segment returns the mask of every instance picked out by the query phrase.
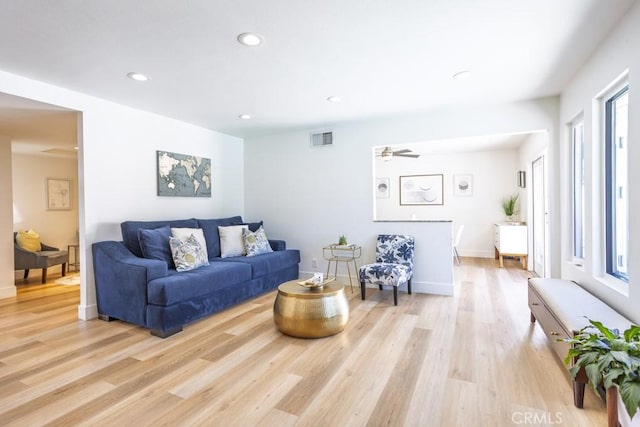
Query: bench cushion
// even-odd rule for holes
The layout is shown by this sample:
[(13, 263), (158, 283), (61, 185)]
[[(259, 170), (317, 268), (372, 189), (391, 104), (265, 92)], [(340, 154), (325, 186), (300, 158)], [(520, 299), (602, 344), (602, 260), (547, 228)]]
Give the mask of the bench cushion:
[(543, 300), (561, 324), (574, 333), (589, 324), (587, 318), (601, 322), (609, 328), (618, 328), (621, 332), (630, 326), (631, 322), (619, 314), (612, 308), (575, 282), (561, 279), (531, 278), (529, 282), (531, 286)]

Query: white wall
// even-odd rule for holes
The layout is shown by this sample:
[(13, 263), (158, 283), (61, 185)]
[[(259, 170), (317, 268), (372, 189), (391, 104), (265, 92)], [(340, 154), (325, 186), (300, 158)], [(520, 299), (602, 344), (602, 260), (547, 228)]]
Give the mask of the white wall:
[[(640, 99), (637, 92), (640, 87), (640, 56), (637, 52), (637, 47), (640, 43), (640, 4), (637, 3), (595, 52), (589, 60), (562, 92), (560, 120), (563, 126), (567, 126), (580, 113), (584, 114), (585, 135), (586, 227), (586, 257), (582, 267), (572, 264), (571, 213), (571, 139), (567, 127), (561, 133), (561, 163), (558, 170), (562, 191), (562, 277), (575, 280), (635, 322), (640, 322), (639, 308), (640, 304), (640, 223), (633, 220), (640, 211), (640, 188), (637, 184), (640, 180), (640, 168), (634, 167), (640, 157), (640, 145), (636, 143), (640, 134)], [(629, 240), (629, 285), (619, 286), (606, 278), (604, 273), (603, 192), (602, 140), (598, 127), (600, 119), (597, 109), (596, 97), (627, 68), (629, 72), (630, 97), (629, 120), (629, 158), (631, 162), (629, 170), (629, 215), (630, 219)]]
[(11, 140), (9, 137), (0, 135), (0, 182), (6, 183), (0, 194), (0, 235), (5, 236), (0, 243), (0, 298), (6, 298), (16, 296), (16, 289), (14, 285), (14, 247), (12, 233), (13, 224), (12, 221), (13, 214), (12, 209), (12, 194), (11, 179), (12, 175), (11, 152)]
[[(414, 159), (395, 158), (387, 163), (378, 157), (375, 162), (375, 172), (377, 177), (390, 177), (390, 198), (375, 198), (377, 219), (409, 219), (413, 217), (417, 219), (444, 219), (453, 220), (455, 230), (464, 223), (465, 227), (458, 249), (461, 256), (482, 257), (493, 258), (493, 224), (506, 220), (502, 205), (503, 199), (518, 192), (517, 182), (518, 154), (516, 149), (468, 152), (429, 154), (428, 141), (421, 150), (422, 154), (420, 158)], [(444, 198), (444, 205), (432, 206), (399, 206), (399, 175), (443, 174)], [(472, 196), (454, 196), (453, 174), (473, 174)]]
[[(78, 209), (77, 160), (33, 155), (12, 154), (13, 203), (14, 207), (13, 232), (22, 229), (33, 229), (41, 236), (41, 241), (51, 246), (66, 250), (68, 244), (77, 242), (77, 232), (79, 228)], [(53, 178), (70, 179), (72, 192), (71, 203), (72, 210), (47, 210), (46, 199), (46, 178)], [(16, 272), (16, 278), (22, 277), (22, 272)]]
[[(79, 314), (81, 318), (96, 317), (95, 294), (91, 256), (91, 244), (96, 241), (121, 239), (119, 224), (125, 220), (143, 220), (200, 217), (212, 218), (243, 213), (244, 190), (243, 143), (240, 139), (175, 120), (130, 108), (75, 92), (0, 71), (0, 92), (23, 97), (60, 106), (81, 112), (82, 119), (79, 125), (79, 171), (78, 175), (82, 287)], [(156, 171), (156, 150), (164, 150), (207, 157), (212, 159), (212, 198), (161, 198), (157, 196)]]
[[(416, 257), (421, 244), (424, 249), (430, 245), (428, 223), (394, 222), (389, 223), (373, 222), (373, 163), (371, 153), (374, 146), (462, 137), (548, 130), (551, 141), (555, 139), (557, 124), (557, 98), (537, 100), (505, 105), (484, 105), (480, 107), (435, 112), (391, 120), (381, 120), (333, 126), (335, 146), (327, 148), (310, 148), (309, 131), (302, 131), (245, 138), (246, 217), (253, 219), (264, 219), (267, 233), (287, 240), (290, 246), (301, 249), (302, 258), (301, 271), (312, 271), (311, 259), (323, 260), (321, 247), (336, 240), (340, 234), (346, 234), (351, 242), (363, 244), (365, 250), (361, 262), (373, 261), (375, 250), (375, 236), (382, 232), (413, 232), (422, 236), (417, 240)], [(428, 262), (423, 268), (426, 275), (415, 279), (437, 288), (446, 288), (447, 284), (438, 283), (438, 279), (427, 277), (427, 272), (435, 270), (438, 264)], [(449, 253), (447, 261), (452, 262)]]

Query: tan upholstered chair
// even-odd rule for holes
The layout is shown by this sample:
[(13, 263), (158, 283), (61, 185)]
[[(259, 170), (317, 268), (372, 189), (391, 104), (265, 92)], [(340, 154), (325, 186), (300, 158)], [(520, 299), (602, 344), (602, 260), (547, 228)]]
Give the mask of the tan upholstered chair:
[(66, 275), (66, 266), (69, 260), (68, 251), (61, 251), (54, 247), (41, 243), (42, 251), (34, 252), (28, 251), (20, 247), (16, 241), (16, 234), (14, 231), (14, 258), (15, 270), (24, 270), (24, 279), (28, 279), (29, 269), (42, 268), (42, 284), (46, 283), (47, 277), (47, 269), (52, 266), (61, 265), (62, 276)]

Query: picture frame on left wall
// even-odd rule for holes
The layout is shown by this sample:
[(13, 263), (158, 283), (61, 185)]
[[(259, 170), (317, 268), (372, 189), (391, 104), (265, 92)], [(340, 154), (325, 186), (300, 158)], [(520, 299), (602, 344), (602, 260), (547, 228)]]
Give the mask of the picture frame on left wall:
[(71, 179), (51, 178), (46, 178), (46, 202), (47, 210), (71, 210), (72, 208), (71, 189), (72, 191), (71, 183)]
[(390, 179), (387, 177), (383, 178), (377, 178), (376, 181), (376, 197), (379, 198), (389, 198), (390, 196)]

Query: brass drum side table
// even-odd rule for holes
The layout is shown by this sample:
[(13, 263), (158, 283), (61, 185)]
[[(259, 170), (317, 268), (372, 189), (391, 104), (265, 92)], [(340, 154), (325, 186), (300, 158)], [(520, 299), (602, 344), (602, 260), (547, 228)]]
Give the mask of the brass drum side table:
[(274, 321), (279, 330), (287, 335), (302, 338), (319, 338), (336, 334), (344, 330), (349, 318), (349, 304), (345, 294), (343, 285), (334, 281), (319, 288), (309, 288), (298, 285), (298, 279), (281, 284), (278, 288), (278, 292), (273, 306)]
[(331, 264), (335, 262), (334, 269), (334, 279), (337, 275), (338, 262), (342, 262), (346, 264), (349, 280), (350, 287), (353, 293), (352, 275), (351, 274), (350, 263), (353, 263), (354, 273), (356, 276), (357, 284), (358, 286), (358, 269), (356, 263), (356, 259), (360, 258), (361, 254), (361, 246), (353, 244), (349, 245), (342, 245), (333, 244), (323, 247), (323, 257), (328, 261), (326, 277), (329, 277), (329, 273), (331, 268)]

